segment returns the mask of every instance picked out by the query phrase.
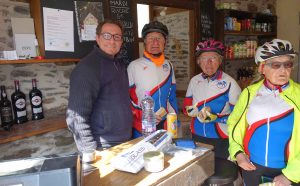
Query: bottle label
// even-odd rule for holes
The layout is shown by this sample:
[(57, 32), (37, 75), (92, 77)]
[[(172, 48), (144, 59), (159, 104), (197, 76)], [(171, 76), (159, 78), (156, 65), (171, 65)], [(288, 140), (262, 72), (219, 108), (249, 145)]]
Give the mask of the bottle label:
[(36, 96), (32, 97), (31, 101), (34, 106), (37, 106), (41, 104), (42, 100), (40, 96)]
[(11, 122), (12, 120), (12, 114), (11, 116), (12, 111), (10, 107), (2, 107), (1, 110), (1, 116), (2, 122)]
[(21, 117), (26, 116), (26, 110), (22, 111), (18, 111), (17, 113), (17, 117)]
[(15, 102), (15, 106), (19, 109), (21, 109), (25, 108), (26, 103), (25, 100), (26, 99), (21, 99), (23, 98), (19, 99)]
[(39, 108), (33, 108), (33, 112), (34, 114), (41, 113), (42, 113), (42, 107), (37, 107)]

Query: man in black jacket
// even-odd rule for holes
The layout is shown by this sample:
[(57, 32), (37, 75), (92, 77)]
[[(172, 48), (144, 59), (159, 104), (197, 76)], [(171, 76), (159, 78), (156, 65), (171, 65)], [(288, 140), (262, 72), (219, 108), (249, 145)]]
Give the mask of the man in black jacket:
[(132, 114), (130, 107), (130, 101), (128, 87), (128, 79), (125, 65), (116, 58), (116, 56), (120, 50), (123, 40), (122, 36), (123, 32), (122, 25), (118, 22), (110, 20), (106, 20), (98, 25), (96, 31), (96, 38), (97, 46), (85, 57), (81, 60), (71, 74), (70, 83), (69, 103), (67, 113), (67, 123), (69, 128), (73, 134), (78, 150), (83, 153), (89, 151), (99, 150), (106, 148), (125, 142), (131, 138)]

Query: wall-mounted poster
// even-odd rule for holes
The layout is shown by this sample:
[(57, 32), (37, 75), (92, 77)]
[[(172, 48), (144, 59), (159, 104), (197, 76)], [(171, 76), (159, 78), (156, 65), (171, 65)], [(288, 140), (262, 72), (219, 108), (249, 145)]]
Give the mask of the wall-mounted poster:
[(70, 52), (74, 52), (74, 36), (73, 15), (73, 11), (64, 10), (51, 8), (43, 7), (43, 15), (45, 42), (45, 51), (55, 51)]
[(102, 2), (98, 2), (78, 1), (74, 1), (76, 17), (77, 25), (77, 29), (79, 37), (79, 41), (81, 42), (86, 41), (95, 41), (96, 35), (96, 28), (99, 22), (103, 21), (104, 20), (103, 9), (103, 4)]

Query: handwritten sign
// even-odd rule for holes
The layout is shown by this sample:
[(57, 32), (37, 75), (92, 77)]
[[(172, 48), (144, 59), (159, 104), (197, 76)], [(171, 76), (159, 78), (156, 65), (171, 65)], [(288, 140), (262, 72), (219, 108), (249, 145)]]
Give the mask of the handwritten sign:
[(131, 0), (110, 0), (110, 10), (111, 18), (119, 21), (123, 24), (124, 28), (123, 41), (123, 45), (120, 51), (119, 56), (119, 57), (123, 59), (124, 63), (128, 64), (133, 60), (134, 52), (134, 37), (133, 26), (134, 28), (133, 22), (133, 18), (131, 12)]
[(201, 0), (200, 3), (200, 26), (201, 40), (203, 41), (214, 37), (214, 26), (213, 22), (214, 14), (213, 12), (214, 8), (214, 2), (210, 0)]

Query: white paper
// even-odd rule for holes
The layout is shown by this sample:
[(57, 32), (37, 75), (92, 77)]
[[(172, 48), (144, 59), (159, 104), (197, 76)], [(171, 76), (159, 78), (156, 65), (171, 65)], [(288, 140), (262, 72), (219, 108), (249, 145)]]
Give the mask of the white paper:
[(74, 52), (74, 32), (73, 15), (73, 11), (69, 11), (57, 9), (43, 7), (44, 30), (45, 42), (45, 50), (48, 51), (59, 51)]
[(36, 38), (35, 34), (15, 34), (14, 37), (15, 45), (18, 57), (20, 58), (18, 59), (27, 59), (32, 58), (37, 56), (36, 49), (36, 47), (35, 42)]
[(97, 25), (84, 25), (84, 27), (85, 28), (81, 29), (81, 37), (83, 41), (91, 41), (95, 40), (96, 36), (96, 31)]

